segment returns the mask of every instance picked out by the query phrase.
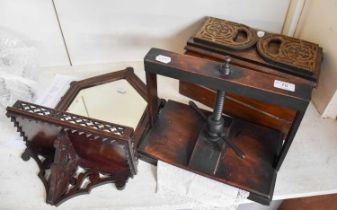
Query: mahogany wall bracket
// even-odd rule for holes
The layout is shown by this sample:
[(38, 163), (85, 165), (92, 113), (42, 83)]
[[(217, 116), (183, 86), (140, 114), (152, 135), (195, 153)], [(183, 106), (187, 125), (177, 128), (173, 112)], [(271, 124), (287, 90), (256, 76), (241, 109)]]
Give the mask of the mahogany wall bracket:
[[(135, 129), (134, 128), (97, 119), (83, 115), (79, 115), (67, 112), (69, 107), (73, 102), (78, 94), (83, 90), (121, 80), (126, 80), (139, 94), (146, 102), (145, 85), (134, 75), (132, 67), (124, 70), (103, 75), (72, 83), (69, 89), (55, 109), (42, 106), (22, 101), (18, 101), (11, 107), (7, 107), (7, 115), (17, 128), (24, 140), (27, 146), (21, 157), (26, 161), (32, 158), (36, 161), (40, 169), (38, 175), (45, 187), (47, 196), (46, 202), (53, 205), (57, 205), (66, 200), (74, 196), (90, 192), (91, 188), (106, 183), (114, 183), (117, 189), (122, 190), (125, 186), (127, 180), (135, 175), (137, 171), (137, 156), (135, 156), (135, 144), (147, 129), (148, 117), (145, 110)], [(113, 110), (114, 104), (108, 104)], [(121, 94), (126, 94), (124, 88)], [(105, 97), (109, 97), (108, 93)]]

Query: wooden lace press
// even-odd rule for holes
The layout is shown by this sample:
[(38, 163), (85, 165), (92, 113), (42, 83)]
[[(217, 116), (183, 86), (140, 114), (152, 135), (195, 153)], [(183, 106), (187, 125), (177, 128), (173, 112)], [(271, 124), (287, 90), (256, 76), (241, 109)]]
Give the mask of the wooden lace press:
[[(138, 151), (140, 158), (154, 164), (159, 160), (166, 162), (187, 170), (218, 181), (250, 192), (249, 199), (267, 205), (272, 199), (273, 192), (279, 164), (284, 158), (303, 116), (310, 99), (312, 86), (304, 80), (289, 79), (282, 84), (294, 87), (293, 92), (274, 87), (274, 82), (284, 80), (281, 76), (270, 74), (232, 65), (229, 57), (222, 63), (187, 55), (182, 55), (159, 49), (151, 49), (145, 57), (144, 61), (146, 74), (148, 99), (149, 104), (148, 108), (150, 124), (149, 132), (138, 142)], [(279, 106), (289, 108), (297, 112), (290, 131), (290, 135), (285, 136), (282, 132), (232, 116), (222, 114), (223, 103), (226, 92), (233, 93)], [(217, 91), (216, 102), (212, 113), (200, 109), (191, 101), (189, 105), (170, 100), (165, 103), (157, 97), (157, 74), (202, 86)]]

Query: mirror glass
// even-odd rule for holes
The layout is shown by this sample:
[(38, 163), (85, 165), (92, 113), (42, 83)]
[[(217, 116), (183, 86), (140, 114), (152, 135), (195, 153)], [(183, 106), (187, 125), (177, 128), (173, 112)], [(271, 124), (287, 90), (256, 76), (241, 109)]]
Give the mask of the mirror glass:
[(76, 96), (66, 111), (70, 113), (106, 121), (111, 123), (118, 124), (131, 127), (135, 130), (146, 108), (147, 104), (146, 100), (142, 98), (140, 94), (125, 79), (114, 81), (100, 85), (95, 86), (81, 90)]

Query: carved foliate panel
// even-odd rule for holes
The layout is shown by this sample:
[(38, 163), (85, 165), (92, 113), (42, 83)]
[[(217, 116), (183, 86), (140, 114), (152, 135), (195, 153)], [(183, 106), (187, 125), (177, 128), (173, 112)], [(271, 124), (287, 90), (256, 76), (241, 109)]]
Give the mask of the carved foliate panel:
[(202, 42), (206, 42), (210, 44), (214, 44), (220, 47), (229, 49), (234, 50), (243, 50), (248, 48), (254, 45), (257, 40), (257, 36), (255, 31), (245, 25), (232, 22), (211, 17), (208, 17), (204, 25), (199, 31), (194, 38), (195, 39)]
[(47, 202), (51, 204), (56, 204), (76, 195), (90, 192), (91, 188), (104, 183), (111, 182), (115, 183), (117, 188), (119, 189), (123, 188), (129, 176), (128, 173), (123, 172), (117, 175), (114, 173), (105, 174), (102, 172), (84, 167), (88, 162), (77, 154), (67, 133), (68, 132), (61, 132), (58, 136), (54, 143), (55, 151), (54, 161), (50, 169), (51, 170), (49, 180), (48, 178), (49, 184), (47, 189)]
[(311, 74), (314, 72), (317, 65), (317, 59), (320, 49), (318, 45), (313, 43), (289, 37), (280, 35), (268, 34), (258, 40), (257, 47), (258, 52), (265, 60), (294, 68), (297, 68), (305, 70), (305, 73)]
[(237, 23), (211, 17), (208, 17), (204, 24), (193, 38), (187, 43), (194, 47), (208, 50), (225, 55), (232, 55), (240, 59), (270, 67), (276, 70), (285, 71), (304, 78), (308, 78), (317, 82), (320, 64), (322, 59), (322, 50), (317, 44), (279, 34), (276, 34), (262, 31)]
[(69, 138), (68, 137), (65, 132), (61, 132), (58, 136), (54, 142), (55, 151), (53, 164), (51, 166), (51, 175), (49, 179), (49, 187), (47, 195), (47, 202), (53, 204), (57, 203), (64, 197), (66, 197), (69, 190), (73, 186), (70, 184), (76, 171), (80, 159), (76, 153)]

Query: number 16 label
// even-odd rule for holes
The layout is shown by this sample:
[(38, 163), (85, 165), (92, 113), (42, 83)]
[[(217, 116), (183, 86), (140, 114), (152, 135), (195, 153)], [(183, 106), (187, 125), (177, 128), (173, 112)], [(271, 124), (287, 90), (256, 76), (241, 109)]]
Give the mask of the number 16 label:
[(282, 81), (278, 80), (274, 80), (274, 87), (277, 88), (293, 92), (295, 91), (295, 84)]

